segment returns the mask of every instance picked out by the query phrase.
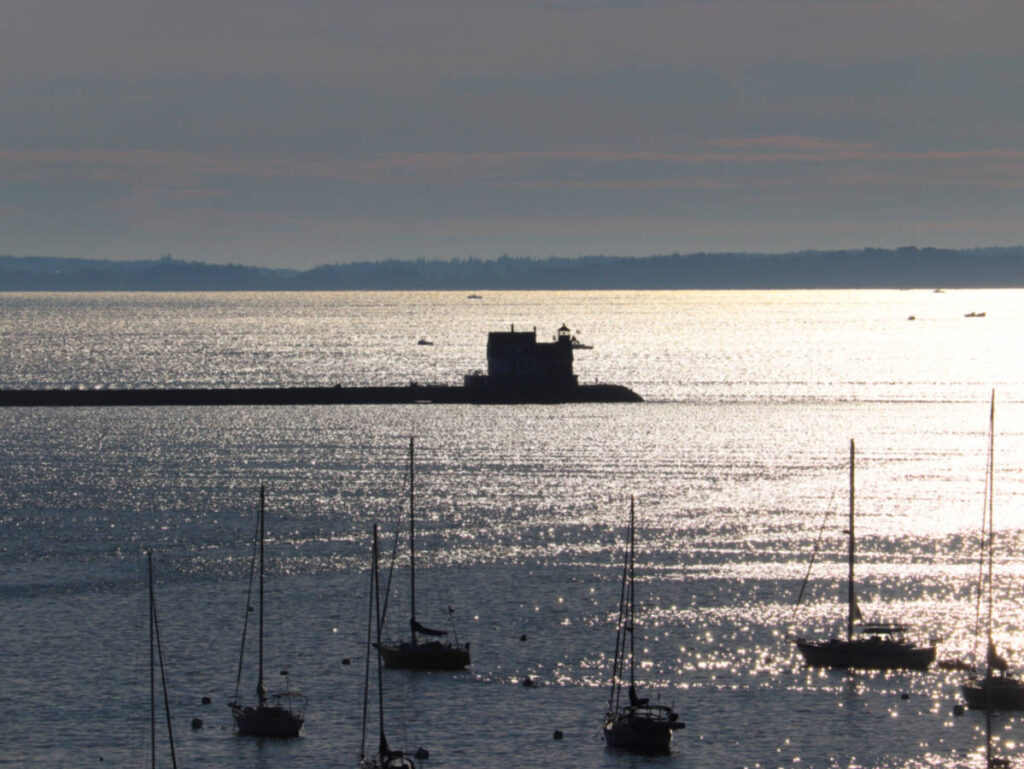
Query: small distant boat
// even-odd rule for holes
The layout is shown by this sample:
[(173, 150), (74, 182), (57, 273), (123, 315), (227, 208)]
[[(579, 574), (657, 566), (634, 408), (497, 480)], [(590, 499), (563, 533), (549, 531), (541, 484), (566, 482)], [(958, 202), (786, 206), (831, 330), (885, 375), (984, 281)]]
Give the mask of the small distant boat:
[[(383, 679), (381, 661), (381, 616), (380, 583), (378, 563), (378, 527), (374, 522), (372, 538), (372, 567), (369, 600), (367, 635), (362, 724), (362, 735), (360, 751), (359, 769), (416, 769), (414, 762), (402, 752), (391, 749), (385, 736), (384, 719)], [(378, 747), (375, 754), (366, 755), (366, 736), (368, 720), (370, 679), (370, 649), (371, 645), (376, 649), (376, 677), (378, 701), (377, 705), (379, 729)], [(375, 628), (376, 642), (371, 644)]]
[(155, 769), (157, 765), (156, 757), (157, 747), (156, 724), (157, 717), (156, 694), (156, 672), (159, 671), (167, 729), (167, 736), (171, 765), (173, 769), (177, 767), (170, 707), (165, 675), (155, 598), (152, 557), (152, 552), (147, 552), (148, 572), (149, 618), (149, 656), (150, 678), (150, 736), (151, 768)]
[(983, 678), (972, 677), (960, 687), (968, 708), (983, 710), (1024, 710), (1024, 682), (1010, 674), (1007, 660), (998, 653), (992, 635), (994, 599), (993, 576), (994, 527), (993, 483), (994, 477), (994, 395), (993, 391), (990, 414), (989, 441), (986, 474), (986, 503), (982, 534), (982, 562), (984, 563), (987, 548), (987, 575), (979, 586), (979, 591), (987, 594), (986, 649), (985, 673)]
[(935, 288), (933, 291), (933, 293), (942, 294), (940, 293), (945, 293), (944, 289), (940, 288)]
[(795, 642), (806, 663), (811, 666), (884, 670), (898, 670), (903, 669), (926, 670), (935, 659), (936, 653), (934, 645), (918, 646), (906, 638), (907, 626), (894, 623), (864, 623), (856, 599), (854, 569), (855, 558), (854, 441), (850, 440), (849, 498), (848, 545), (848, 605), (845, 640), (837, 638), (813, 641), (798, 637)]
[(421, 346), (433, 346), (435, 343), (425, 338), (422, 338), (418, 340), (417, 344)]
[(250, 594), (247, 598), (246, 617), (243, 625), (242, 642), (234, 697), (228, 704), (231, 710), (237, 732), (241, 735), (283, 737), (297, 737), (304, 722), (305, 695), (287, 689), (287, 670), (280, 671), (286, 681), (286, 688), (282, 691), (269, 693), (264, 682), (263, 658), (264, 596), (265, 488), (261, 483), (258, 523), (258, 551), (253, 553), (254, 564), (258, 559), (258, 586), (259, 592), (258, 615), (258, 659), (257, 704), (245, 706), (240, 702), (239, 689), (242, 675), (245, 647), (246, 629), (251, 608), (251, 575), (250, 580)]
[(587, 349), (593, 349), (592, 345), (586, 344), (577, 336), (580, 332), (577, 330), (576, 334), (573, 334), (567, 325), (563, 324), (558, 330), (555, 339), (558, 340), (568, 338), (571, 348), (576, 350)]
[[(409, 503), (410, 595), (411, 615), (409, 624), (411, 633), (408, 641), (381, 643), (378, 647), (386, 666), (391, 668), (425, 670), (462, 670), (470, 664), (469, 643), (460, 644), (456, 635), (453, 642), (446, 639), (448, 631), (432, 629), (422, 625), (416, 618), (415, 548), (414, 440), (411, 436), (409, 446)], [(455, 612), (449, 606), (449, 618)], [(435, 640), (422, 640), (422, 637)]]
[(478, 300), (482, 299), (482, 296), (477, 294), (471, 294), (467, 296), (467, 299), (474, 300)]
[[(635, 682), (635, 656), (634, 652), (635, 632), (635, 504), (631, 497), (628, 536), (628, 547), (623, 571), (615, 653), (612, 674), (612, 687), (605, 717), (604, 734), (607, 747), (642, 753), (668, 753), (674, 730), (684, 728), (685, 724), (678, 720), (678, 714), (668, 706), (651, 704), (649, 698), (638, 697)], [(623, 679), (628, 666), (628, 688)]]
[(979, 318), (986, 317), (986, 312), (978, 312), (972, 311), (964, 315), (965, 318)]
[(914, 315), (909, 315), (907, 319), (907, 320), (912, 321), (916, 320), (916, 316)]
[(972, 672), (976, 671), (976, 667), (972, 664), (960, 658), (949, 658), (938, 661), (936, 667), (941, 670), (950, 671)]

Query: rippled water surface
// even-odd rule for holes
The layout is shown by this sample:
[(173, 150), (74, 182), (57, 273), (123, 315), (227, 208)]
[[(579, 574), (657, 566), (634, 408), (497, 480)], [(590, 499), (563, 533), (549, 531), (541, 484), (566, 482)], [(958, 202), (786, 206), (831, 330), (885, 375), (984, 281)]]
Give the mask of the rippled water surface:
[[(485, 365), (486, 332), (514, 325), (548, 337), (565, 321), (595, 348), (575, 354), (581, 380), (627, 384), (646, 398), (643, 404), (540, 406), (405, 406), (2, 409), (0, 421), (0, 766), (148, 766), (149, 689), (144, 552), (153, 549), (179, 767), (354, 767), (359, 750), (370, 526), (377, 519), (392, 537), (407, 505), (408, 436), (417, 436), (418, 613), (425, 624), (444, 625), (450, 604), (458, 635), (472, 644), (473, 667), (461, 674), (384, 673), (391, 743), (431, 751), (423, 766), (738, 767), (981, 767), (985, 725), (979, 713), (953, 714), (962, 672), (846, 674), (805, 669), (789, 638), (837, 633), (842, 622), (848, 441), (857, 443), (858, 570), (865, 613), (911, 621), (922, 636), (940, 638), (939, 659), (973, 659), (978, 538), (982, 512), (989, 394), (996, 390), (997, 639), (1012, 663), (1024, 667), (1024, 528), (1024, 369), (1017, 342), (1024, 325), (1024, 291), (493, 293), (471, 301), (463, 294), (0, 294), (0, 388), (447, 383)], [(606, 751), (599, 734), (611, 659), (629, 496), (638, 509), (643, 690), (676, 706), (686, 724), (669, 756), (643, 759)], [(302, 739), (264, 741), (233, 736), (226, 702), (233, 692), (245, 604), (251, 538), (261, 481), (268, 498), (267, 663), (310, 697)], [(1003, 714), (992, 723), (999, 751), (1024, 761), (1019, 718)], [(389, 626), (397, 635), (409, 612), (403, 545), (389, 607)], [(821, 530), (822, 537), (803, 603), (794, 605)]]

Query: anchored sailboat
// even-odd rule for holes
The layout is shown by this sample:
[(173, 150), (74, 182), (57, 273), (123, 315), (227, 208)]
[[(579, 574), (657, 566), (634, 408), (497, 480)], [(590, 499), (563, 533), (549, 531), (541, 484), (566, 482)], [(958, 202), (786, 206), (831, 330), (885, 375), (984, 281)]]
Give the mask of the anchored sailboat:
[[(374, 522), (372, 545), (372, 569), (370, 586), (367, 628), (366, 661), (364, 675), (364, 694), (359, 769), (416, 769), (414, 762), (402, 752), (392, 750), (387, 742), (384, 727), (383, 682), (380, 645), (381, 615), (378, 561), (378, 527)], [(369, 706), (370, 654), (371, 644), (376, 650), (376, 668), (378, 703), (379, 738), (376, 753), (367, 755), (366, 750), (366, 738)], [(375, 630), (376, 642), (371, 643)]]
[(986, 654), (985, 673), (982, 678), (972, 677), (960, 687), (968, 706), (973, 709), (996, 710), (1024, 710), (1024, 683), (1009, 672), (1008, 661), (997, 652), (992, 634), (993, 624), (994, 592), (993, 586), (994, 512), (993, 496), (994, 486), (994, 395), (993, 391), (990, 410), (989, 443), (987, 457), (985, 498), (987, 503), (984, 511), (982, 529), (982, 563), (984, 563), (987, 549), (987, 579), (983, 580), (979, 573), (979, 598), (987, 586)]
[[(411, 615), (410, 622), (410, 640), (387, 644), (380, 644), (379, 648), (385, 664), (392, 668), (427, 670), (460, 670), (470, 665), (469, 643), (460, 644), (456, 636), (453, 641), (447, 640), (448, 631), (432, 629), (421, 624), (417, 619), (416, 609), (415, 518), (414, 473), (414, 439), (410, 437), (409, 450), (409, 506), (410, 588)], [(454, 611), (449, 606), (449, 615)], [(434, 640), (421, 640), (427, 638)]]
[[(635, 536), (635, 504), (631, 497), (628, 536), (629, 542), (623, 571), (615, 653), (613, 664), (611, 692), (605, 716), (604, 735), (608, 747), (647, 753), (668, 752), (674, 730), (684, 728), (685, 724), (678, 720), (678, 715), (668, 706), (651, 704), (649, 698), (639, 698), (635, 683), (635, 590), (634, 586)], [(628, 668), (628, 688), (624, 680)]]
[[(258, 552), (254, 552), (253, 561), (258, 560), (258, 580), (259, 593), (258, 616), (258, 661), (257, 704), (245, 706), (239, 700), (239, 690), (242, 674), (248, 616), (251, 611), (251, 589), (252, 575), (250, 570), (250, 594), (247, 600), (246, 620), (243, 626), (242, 640), (234, 698), (229, 702), (237, 732), (241, 735), (284, 737), (297, 737), (304, 722), (305, 697), (299, 692), (290, 691), (287, 687), (282, 691), (269, 693), (265, 684), (263, 658), (264, 598), (265, 488), (261, 483), (258, 528)], [(281, 672), (287, 682), (287, 670)]]
[(794, 641), (808, 665), (839, 668), (882, 669), (912, 669), (925, 670), (935, 660), (935, 646), (918, 646), (905, 637), (908, 629), (905, 625), (890, 623), (864, 623), (856, 600), (854, 566), (855, 560), (854, 443), (850, 440), (848, 551), (848, 606), (845, 639), (831, 638), (827, 640), (812, 641), (800, 637)]

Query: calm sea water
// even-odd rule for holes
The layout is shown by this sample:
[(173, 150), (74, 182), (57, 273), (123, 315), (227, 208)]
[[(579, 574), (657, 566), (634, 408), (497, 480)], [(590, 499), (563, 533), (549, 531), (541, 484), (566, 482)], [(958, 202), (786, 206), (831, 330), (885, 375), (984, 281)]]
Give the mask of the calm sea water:
[[(406, 406), (5, 409), (0, 418), (0, 766), (137, 767), (147, 765), (149, 705), (145, 550), (152, 549), (180, 767), (354, 767), (359, 751), (370, 527), (375, 519), (393, 533), (406, 505), (408, 436), (417, 439), (419, 615), (426, 624), (443, 625), (451, 605), (459, 637), (472, 643), (473, 668), (457, 674), (385, 673), (389, 738), (408, 749), (428, 748), (426, 767), (889, 767), (980, 766), (985, 724), (979, 713), (953, 714), (962, 673), (839, 673), (806, 670), (788, 639), (838, 632), (842, 621), (848, 440), (856, 438), (861, 601), (867, 614), (912, 621), (924, 637), (941, 637), (939, 658), (973, 657), (976, 580), (990, 392), (996, 390), (997, 636), (1010, 661), (1024, 667), (1024, 611), (1019, 598), (1024, 559), (1024, 370), (1017, 341), (1024, 323), (1022, 291), (862, 291), (850, 292), (490, 293), (475, 301), (457, 293), (243, 294), (0, 294), (0, 387), (206, 386), (452, 382), (485, 365), (486, 333), (513, 325), (549, 336), (564, 322), (595, 347), (575, 356), (581, 380), (627, 384), (646, 398), (645, 404), (546, 406)], [(638, 758), (605, 750), (601, 738), (629, 496), (638, 500), (643, 690), (676, 706), (686, 724), (668, 757)], [(226, 703), (233, 693), (246, 596), (250, 543), (261, 481), (268, 489), (267, 663), (310, 697), (303, 738), (284, 742), (235, 737)], [(1000, 751), (1024, 761), (1019, 717), (1001, 714), (993, 723)], [(408, 612), (405, 574), (400, 560), (389, 617), (397, 634)], [(824, 519), (821, 547), (802, 606), (794, 604)], [(255, 685), (249, 668), (242, 693)]]

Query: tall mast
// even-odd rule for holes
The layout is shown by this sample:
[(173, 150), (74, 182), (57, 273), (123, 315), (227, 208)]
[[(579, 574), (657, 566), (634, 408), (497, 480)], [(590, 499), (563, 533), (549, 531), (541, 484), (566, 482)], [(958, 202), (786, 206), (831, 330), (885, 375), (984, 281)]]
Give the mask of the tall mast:
[[(363, 704), (360, 752), (360, 760), (365, 758), (366, 730), (368, 721), (371, 645), (375, 640), (374, 633), (375, 626), (374, 619), (374, 607), (377, 571), (377, 525), (374, 521), (373, 530), (370, 583), (368, 596), (367, 633), (365, 650)], [(378, 647), (377, 651), (378, 661), (380, 653)], [(376, 640), (379, 648), (379, 635)]]
[(260, 491), (259, 544), (259, 585), (258, 662), (258, 693), (260, 704), (264, 704), (266, 697), (263, 676), (263, 636), (264, 614), (264, 550), (265, 528), (265, 486), (261, 482)]
[(626, 603), (628, 596), (629, 562), (628, 547), (623, 557), (623, 565), (620, 583), (620, 595), (618, 616), (616, 622), (616, 638), (612, 674), (611, 688), (607, 712), (609, 718), (618, 710), (620, 698), (625, 652), (625, 634), (628, 628), (627, 610)]
[(170, 756), (172, 769), (177, 768), (171, 715), (167, 685), (163, 661), (153, 582), (152, 559), (152, 553), (148, 552), (149, 595), (150, 603), (150, 647), (151, 689), (151, 753), (152, 767), (156, 767), (155, 705), (154, 654), (155, 649), (156, 661), (159, 665), (164, 708), (165, 712)]
[[(991, 396), (988, 459), (987, 495), (988, 502), (988, 607), (986, 660), (993, 650), (992, 634), (992, 624), (994, 595), (993, 572), (994, 532), (994, 505), (993, 501), (994, 483), (994, 389)], [(987, 674), (991, 676), (991, 663), (987, 667)]]
[(635, 672), (634, 641), (635, 637), (634, 626), (634, 600), (635, 596), (634, 581), (635, 537), (635, 508), (634, 497), (631, 497), (629, 536), (629, 614), (628, 623), (630, 647), (630, 682), (631, 692), (635, 684)]
[(855, 453), (854, 440), (850, 439), (849, 481), (849, 527), (848, 532), (849, 538), (848, 543), (848, 605), (847, 638), (848, 642), (852, 639), (855, 616), (858, 612), (856, 603), (854, 573), (855, 549), (854, 515), (855, 507), (855, 491), (854, 458)]
[(150, 672), (150, 715), (151, 749), (151, 768), (156, 769), (156, 720), (154, 648), (155, 644), (154, 633), (155, 625), (154, 614), (155, 610), (152, 561), (152, 553), (148, 552), (149, 612), (149, 640)]
[(383, 755), (386, 751), (386, 740), (384, 730), (384, 717), (382, 683), (382, 672), (380, 646), (381, 619), (380, 594), (378, 562), (378, 534), (377, 523), (373, 525), (373, 564), (372, 589), (373, 593), (376, 619), (377, 679), (379, 724), (379, 755)]
[(416, 633), (416, 610), (415, 587), (415, 541), (414, 534), (415, 530), (414, 515), (414, 437), (411, 435), (409, 446), (409, 507), (410, 529), (410, 583), (411, 605), (411, 631), (413, 644), (417, 642)]

